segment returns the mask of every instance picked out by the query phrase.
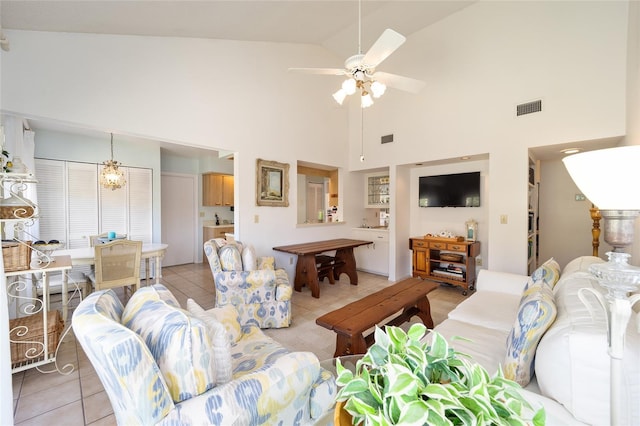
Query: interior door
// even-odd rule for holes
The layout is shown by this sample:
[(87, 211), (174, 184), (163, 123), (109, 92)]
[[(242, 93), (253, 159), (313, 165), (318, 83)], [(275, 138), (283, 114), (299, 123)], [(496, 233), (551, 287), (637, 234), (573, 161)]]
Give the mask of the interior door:
[(191, 263), (195, 263), (196, 256), (197, 230), (197, 188), (198, 176), (181, 174), (163, 173), (161, 177), (161, 224), (162, 239), (169, 247), (162, 262), (163, 266), (170, 266)]
[(322, 222), (324, 211), (324, 185), (321, 183), (308, 182), (307, 185), (307, 222), (309, 223)]

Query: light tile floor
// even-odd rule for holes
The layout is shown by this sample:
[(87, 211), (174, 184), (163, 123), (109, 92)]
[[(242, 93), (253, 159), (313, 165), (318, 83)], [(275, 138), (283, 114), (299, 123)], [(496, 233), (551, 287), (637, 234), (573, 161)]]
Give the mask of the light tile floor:
[[(14, 420), (15, 425), (115, 425), (116, 421), (108, 398), (93, 368), (71, 332), (63, 341), (58, 354), (58, 366), (73, 365), (73, 371), (66, 375), (55, 372), (46, 374), (33, 369), (13, 374)], [(321, 315), (389, 285), (387, 278), (359, 271), (359, 284), (355, 286), (349, 284), (346, 276), (331, 286), (326, 279), (321, 285), (320, 299), (314, 299), (307, 288), (293, 294), (292, 305), (293, 322), (290, 328), (264, 330), (265, 333), (291, 350), (313, 351), (320, 360), (332, 358), (335, 347), (335, 333), (315, 324), (315, 319)], [(182, 306), (186, 306), (186, 298), (194, 298), (205, 310), (214, 306), (214, 290), (212, 277), (207, 263), (183, 265), (163, 268), (162, 282), (172, 291)], [(434, 322), (438, 324), (445, 319), (448, 312), (465, 298), (458, 287), (441, 286), (429, 294)], [(41, 369), (52, 369), (50, 364)], [(415, 316), (411, 322), (420, 321)]]

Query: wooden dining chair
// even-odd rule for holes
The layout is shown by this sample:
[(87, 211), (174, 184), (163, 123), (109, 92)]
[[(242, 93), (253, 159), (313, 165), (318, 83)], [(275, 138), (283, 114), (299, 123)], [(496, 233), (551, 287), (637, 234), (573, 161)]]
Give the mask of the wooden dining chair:
[(132, 294), (140, 287), (140, 269), (142, 242), (122, 239), (103, 244), (98, 244), (94, 246), (95, 259), (95, 265), (94, 269), (88, 276), (95, 290), (100, 290), (119, 287), (125, 287), (125, 298), (128, 298), (127, 289)]
[(106, 238), (108, 235), (108, 233), (107, 232), (97, 235), (90, 235), (89, 238), (88, 243), (89, 241), (89, 247), (94, 247), (99, 244), (101, 244), (102, 243), (98, 240), (101, 238)]

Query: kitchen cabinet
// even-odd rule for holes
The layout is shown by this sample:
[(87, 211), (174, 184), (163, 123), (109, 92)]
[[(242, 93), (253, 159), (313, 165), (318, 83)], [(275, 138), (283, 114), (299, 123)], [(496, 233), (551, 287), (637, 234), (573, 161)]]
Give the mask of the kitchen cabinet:
[(365, 177), (365, 208), (389, 208), (389, 199), (390, 195), (389, 188), (389, 173), (376, 173), (374, 174), (367, 174)]
[(480, 253), (480, 242), (458, 241), (451, 239), (422, 237), (410, 238), (410, 248), (413, 252), (412, 263), (413, 276), (463, 287), (463, 295), (475, 289), (476, 275), (476, 263), (475, 259)]
[(358, 270), (388, 276), (389, 272), (389, 235), (388, 230), (384, 230), (369, 228), (354, 228), (350, 234), (353, 239), (373, 241), (373, 244), (358, 247), (354, 249), (354, 254), (356, 261), (356, 266)]
[[(234, 233), (234, 226), (219, 225), (221, 226), (215, 225), (217, 226), (203, 226), (203, 243), (211, 239), (218, 238), (225, 238), (227, 233)], [(203, 262), (207, 262), (206, 254), (203, 258)]]
[(234, 177), (231, 175), (212, 173), (205, 173), (203, 176), (203, 206), (225, 206), (229, 207), (234, 205)]

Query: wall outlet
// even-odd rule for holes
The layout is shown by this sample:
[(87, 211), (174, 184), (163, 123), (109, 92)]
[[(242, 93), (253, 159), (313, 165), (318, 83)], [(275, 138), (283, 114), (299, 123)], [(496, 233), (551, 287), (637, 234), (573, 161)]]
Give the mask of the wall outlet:
[(585, 195), (578, 193), (580, 194), (575, 194), (575, 201), (585, 201), (586, 199)]
[(204, 217), (205, 215), (205, 213), (203, 212), (199, 212), (199, 217)]
[(476, 266), (482, 266), (482, 258), (481, 256), (478, 256), (475, 258)]
[(508, 222), (508, 215), (506, 215), (502, 214), (504, 215), (500, 215), (500, 224), (507, 224)]
[(293, 257), (289, 257), (290, 265), (293, 265)]
[(259, 215), (254, 215), (254, 223), (259, 223)]

